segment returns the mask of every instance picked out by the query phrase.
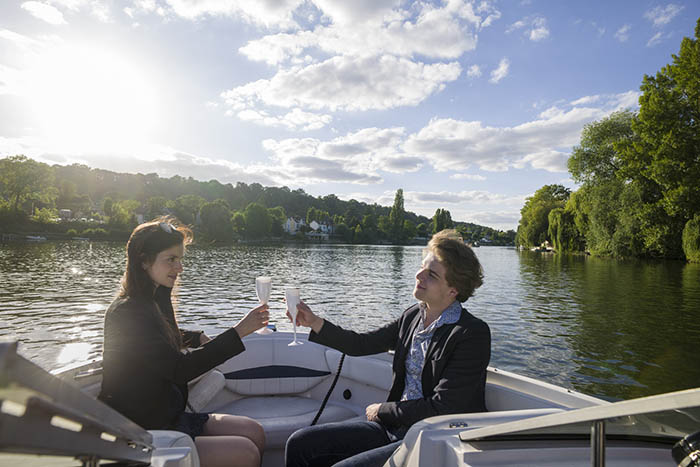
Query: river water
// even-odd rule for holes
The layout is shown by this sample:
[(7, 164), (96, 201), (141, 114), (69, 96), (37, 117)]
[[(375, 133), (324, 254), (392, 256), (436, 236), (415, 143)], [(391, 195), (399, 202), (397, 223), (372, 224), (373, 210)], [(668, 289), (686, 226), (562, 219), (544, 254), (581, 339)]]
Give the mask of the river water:
[[(673, 261), (620, 261), (587, 257), (536, 253), (503, 247), (482, 247), (475, 250), (485, 270), (485, 283), (465, 305), (472, 313), (489, 323), (492, 333), (492, 365), (610, 400), (629, 398), (700, 386), (700, 266)], [(359, 331), (370, 330), (398, 316), (411, 303), (415, 273), (421, 261), (421, 247), (318, 245), (299, 245), (212, 247), (189, 247), (178, 295), (178, 316), (181, 327), (205, 329), (210, 336), (230, 327), (257, 303), (253, 278), (268, 274), (273, 280), (271, 303), (272, 320), (280, 330), (291, 330), (291, 324), (284, 318), (283, 287), (288, 284), (301, 286), (302, 297), (317, 313), (339, 325)], [(0, 243), (0, 341), (20, 341), (20, 353), (49, 370), (100, 356), (104, 311), (116, 293), (124, 265), (124, 245), (118, 242)]]

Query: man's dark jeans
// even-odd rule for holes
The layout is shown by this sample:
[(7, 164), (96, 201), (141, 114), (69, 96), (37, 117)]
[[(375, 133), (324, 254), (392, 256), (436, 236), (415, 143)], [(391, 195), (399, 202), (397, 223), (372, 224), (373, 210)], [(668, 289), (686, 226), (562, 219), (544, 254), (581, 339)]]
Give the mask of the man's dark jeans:
[(357, 466), (370, 467), (376, 466), (381, 467), (401, 443), (401, 440), (392, 442), (381, 425), (375, 422), (362, 421), (348, 423), (344, 422), (318, 425), (301, 429), (292, 434), (286, 443), (285, 460), (286, 467), (353, 467)]

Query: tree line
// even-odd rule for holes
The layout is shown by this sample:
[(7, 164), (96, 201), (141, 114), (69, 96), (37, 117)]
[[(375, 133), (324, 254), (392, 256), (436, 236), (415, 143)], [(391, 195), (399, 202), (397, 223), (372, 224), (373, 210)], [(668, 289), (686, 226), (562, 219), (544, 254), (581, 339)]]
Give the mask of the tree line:
[[(513, 244), (515, 231), (505, 232), (474, 224), (452, 221), (448, 210), (438, 209), (433, 219), (404, 210), (403, 190), (397, 190), (393, 207), (365, 203), (355, 200), (343, 201), (333, 194), (315, 197), (308, 194), (302, 189), (291, 190), (287, 187), (265, 187), (257, 183), (223, 184), (215, 180), (204, 182), (178, 176), (163, 178), (155, 174), (129, 174), (91, 168), (80, 164), (51, 166), (20, 155), (0, 159), (0, 231), (44, 231), (96, 237), (123, 238), (136, 226), (138, 213), (148, 220), (166, 213), (173, 214), (185, 223), (194, 226), (199, 238), (206, 242), (226, 243), (242, 239), (252, 240), (286, 237), (283, 226), (288, 217), (305, 220), (306, 224), (298, 235), (301, 239), (312, 221), (332, 226), (334, 239), (341, 242), (406, 244), (418, 237), (424, 238), (444, 228), (455, 227), (468, 242), (487, 238), (494, 244)], [(79, 219), (58, 223), (59, 209), (68, 209), (79, 214)]]
[(529, 198), (521, 210), (516, 243), (530, 248), (548, 240), (557, 251), (587, 251), (592, 254), (619, 257), (648, 257), (682, 259), (700, 263), (700, 18), (696, 26), (694, 39), (686, 37), (682, 40), (679, 53), (672, 56), (672, 61), (653, 76), (644, 75), (642, 85), (639, 112), (620, 111), (584, 127), (579, 145), (574, 148), (568, 163), (569, 174), (581, 187), (574, 192), (560, 185), (545, 185)]

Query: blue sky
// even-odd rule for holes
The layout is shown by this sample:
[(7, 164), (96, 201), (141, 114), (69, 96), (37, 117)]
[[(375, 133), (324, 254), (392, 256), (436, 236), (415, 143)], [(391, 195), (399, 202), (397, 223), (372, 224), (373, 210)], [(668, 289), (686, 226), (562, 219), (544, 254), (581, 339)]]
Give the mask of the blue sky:
[(189, 176), (202, 180), (236, 181), (302, 188), (312, 195), (336, 194), (341, 198), (391, 205), (396, 189), (403, 188), (406, 209), (431, 217), (437, 208), (449, 209), (453, 219), (504, 229), (516, 228), (523, 201), (544, 184), (559, 183), (576, 189), (566, 170), (566, 161), (584, 125), (622, 108), (636, 109), (643, 74), (654, 74), (678, 52), (682, 36), (692, 36), (700, 11), (699, 1), (475, 1), (414, 2), (385, 0), (67, 0), (17, 1), (0, 1), (0, 157), (22, 154), (50, 163), (80, 163), (116, 171)]

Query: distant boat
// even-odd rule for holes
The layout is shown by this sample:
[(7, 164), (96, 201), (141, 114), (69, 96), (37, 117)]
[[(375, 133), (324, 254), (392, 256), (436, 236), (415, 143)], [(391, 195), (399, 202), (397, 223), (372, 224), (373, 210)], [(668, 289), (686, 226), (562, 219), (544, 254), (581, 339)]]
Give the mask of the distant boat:
[(47, 238), (42, 236), (27, 235), (25, 238), (26, 241), (35, 242), (42, 242), (47, 240)]

